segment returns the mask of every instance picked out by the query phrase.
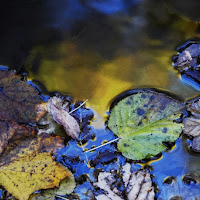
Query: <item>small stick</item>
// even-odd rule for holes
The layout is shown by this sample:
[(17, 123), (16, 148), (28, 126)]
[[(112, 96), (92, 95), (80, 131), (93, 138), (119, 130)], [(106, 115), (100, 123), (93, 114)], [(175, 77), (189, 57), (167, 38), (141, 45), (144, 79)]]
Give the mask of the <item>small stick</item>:
[(66, 200), (70, 200), (68, 199), (55, 194), (55, 198), (56, 197)]
[(70, 114), (72, 113), (84, 105), (88, 100), (87, 98), (83, 103), (73, 110), (68, 113)]
[(111, 143), (119, 140), (119, 138), (117, 138), (115, 139), (110, 141), (106, 143), (101, 145), (88, 150), (84, 151), (84, 153), (90, 152), (104, 146)]

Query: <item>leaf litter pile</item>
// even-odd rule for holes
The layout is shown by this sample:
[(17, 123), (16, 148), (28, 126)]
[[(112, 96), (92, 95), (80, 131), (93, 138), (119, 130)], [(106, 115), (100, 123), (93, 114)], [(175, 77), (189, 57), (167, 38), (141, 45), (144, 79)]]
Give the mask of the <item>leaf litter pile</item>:
[[(148, 165), (148, 161), (158, 159), (162, 152), (171, 148), (182, 133), (188, 136), (192, 141), (191, 149), (196, 153), (200, 153), (200, 99), (196, 98), (185, 103), (181, 100), (165, 92), (153, 89), (144, 89), (134, 90), (116, 103), (111, 109), (106, 129), (102, 130), (94, 129), (89, 123), (93, 116), (92, 111), (79, 104), (75, 105), (65, 97), (56, 95), (51, 97), (45, 102), (35, 89), (24, 81), (12, 71), (5, 70), (0, 72), (0, 184), (4, 188), (0, 194), (2, 199), (14, 198), (22, 200), (52, 200), (56, 198), (65, 199), (75, 199), (120, 200), (124, 199), (133, 200), (152, 200), (159, 197), (159, 192), (161, 188), (157, 188), (153, 180), (151, 169)], [(55, 127), (62, 126), (66, 134), (61, 137)], [(187, 69), (189, 65), (197, 60), (193, 59), (190, 63), (179, 60), (177, 61), (183, 64), (181, 68), (184, 72), (183, 66), (187, 65)], [(195, 181), (196, 187), (199, 187), (199, 181)], [(196, 194), (195, 199), (200, 199), (200, 195)]]
[(58, 164), (57, 164), (52, 156), (56, 151), (64, 146), (64, 142), (62, 138), (58, 136), (52, 136), (42, 132), (39, 136), (36, 124), (48, 111), (46, 103), (43, 103), (35, 89), (26, 83), (20, 80), (22, 78), (11, 71), (0, 71), (0, 86), (1, 90), (0, 95), (0, 106), (1, 104), (0, 121), (1, 125), (0, 130), (0, 184), (4, 186), (6, 190), (18, 199), (24, 200), (29, 198), (30, 194), (37, 190), (58, 187), (61, 180), (72, 175), (69, 170)]

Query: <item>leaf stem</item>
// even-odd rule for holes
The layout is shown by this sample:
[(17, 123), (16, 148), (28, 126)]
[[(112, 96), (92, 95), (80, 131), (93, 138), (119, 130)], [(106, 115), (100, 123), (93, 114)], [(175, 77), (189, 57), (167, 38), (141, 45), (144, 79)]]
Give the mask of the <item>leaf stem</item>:
[(88, 150), (84, 151), (85, 153), (90, 152), (97, 149), (102, 147), (106, 145), (119, 140), (119, 138), (117, 138), (115, 139), (110, 141), (106, 143), (93, 148)]

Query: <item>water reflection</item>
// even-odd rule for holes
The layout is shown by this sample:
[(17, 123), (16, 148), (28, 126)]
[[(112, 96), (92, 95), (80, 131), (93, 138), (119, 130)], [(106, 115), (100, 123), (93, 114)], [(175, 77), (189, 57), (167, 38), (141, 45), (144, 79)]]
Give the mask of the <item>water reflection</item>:
[[(172, 151), (163, 153), (163, 158), (160, 160), (156, 162), (151, 163), (153, 169), (152, 173), (154, 174), (154, 180), (158, 186), (160, 190), (159, 197), (159, 199), (169, 199), (171, 198), (169, 197), (181, 195), (183, 199), (195, 199), (195, 197), (200, 198), (199, 190), (199, 177), (195, 180), (198, 182), (196, 184), (188, 183), (189, 184), (184, 183), (183, 178), (185, 174), (192, 173), (196, 174), (199, 176), (200, 170), (199, 172), (200, 167), (199, 156), (194, 154), (188, 154), (187, 146), (185, 142), (182, 143), (180, 139), (177, 142), (176, 146)], [(166, 181), (166, 177), (174, 177), (174, 180), (173, 180), (169, 182)]]
[[(176, 53), (175, 47), (184, 40), (200, 36), (198, 32), (199, 0), (192, 0), (185, 2), (178, 0), (173, 1), (141, 0), (104, 0), (100, 1), (94, 0), (60, 0), (59, 2), (52, 0), (46, 0), (30, 1), (21, 0), (17, 1), (5, 1), (1, 4), (0, 23), (1, 27), (0, 48), (0, 64), (6, 65), (18, 71), (28, 71), (30, 78), (42, 82), (48, 91), (57, 91), (63, 94), (69, 94), (80, 100), (90, 99), (88, 105), (94, 110), (97, 120), (93, 127), (104, 128), (105, 117), (105, 113), (108, 109), (109, 103), (114, 97), (123, 91), (140, 87), (155, 87), (170, 91), (184, 98), (191, 97), (199, 93), (195, 89), (180, 81), (175, 71), (171, 66), (171, 56)], [(198, 160), (194, 158), (187, 153), (182, 157), (183, 151), (176, 162), (177, 153), (173, 152), (176, 163), (180, 168), (179, 172), (173, 168), (175, 176), (179, 176), (185, 166), (189, 172), (190, 167), (200, 166)], [(160, 177), (162, 172), (153, 164), (156, 173), (157, 168)], [(164, 159), (160, 159), (162, 163), (168, 162)], [(165, 152), (164, 157), (168, 158)], [(194, 165), (189, 165), (189, 163), (194, 163)], [(181, 158), (186, 159), (180, 161)], [(173, 175), (169, 173), (168, 176)]]
[[(57, 5), (52, 1), (47, 1), (45, 5), (51, 10), (55, 7), (52, 13), (53, 18), (48, 25), (54, 28), (61, 36), (59, 41), (56, 37), (48, 41), (49, 43), (34, 45), (25, 61), (25, 68), (29, 71), (31, 78), (41, 81), (46, 86), (49, 91), (58, 91), (65, 94), (69, 94), (73, 96), (77, 99), (89, 99), (89, 104), (93, 108), (103, 117), (110, 101), (115, 96), (125, 90), (145, 86), (162, 88), (173, 92), (185, 98), (189, 97), (197, 93), (195, 90), (180, 81), (171, 66), (170, 57), (175, 54), (174, 47), (181, 41), (190, 37), (197, 36), (196, 30), (198, 23), (187, 18), (176, 14), (171, 5), (163, 2), (159, 2), (160, 9), (156, 9), (158, 5), (153, 1), (144, 2), (142, 1), (118, 1), (114, 3), (114, 1), (82, 1), (62, 1), (62, 3)], [(110, 11), (104, 9), (108, 3)]]

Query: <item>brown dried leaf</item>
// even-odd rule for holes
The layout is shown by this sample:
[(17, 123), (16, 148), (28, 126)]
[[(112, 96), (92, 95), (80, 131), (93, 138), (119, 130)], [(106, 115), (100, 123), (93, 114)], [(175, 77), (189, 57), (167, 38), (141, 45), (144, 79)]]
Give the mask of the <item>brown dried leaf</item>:
[[(13, 141), (15, 141), (25, 137), (31, 136), (35, 135), (35, 130), (33, 128), (20, 125), (12, 121), (8, 120), (0, 119), (0, 155), (9, 143), (9, 140), (13, 146), (16, 142)], [(10, 141), (12, 140), (13, 142)]]
[[(45, 112), (45, 110), (37, 107), (39, 106), (38, 105), (42, 103), (42, 101), (39, 96), (35, 89), (29, 85), (25, 82), (21, 81), (21, 77), (15, 74), (14, 72), (10, 71), (0, 71), (0, 109), (1, 107), (0, 117), (5, 119), (7, 120), (11, 120), (18, 123), (33, 123), (37, 122), (38, 114), (41, 115), (41, 113)], [(38, 109), (40, 110), (40, 113), (37, 113)]]
[(26, 83), (20, 80), (22, 78), (11, 71), (0, 71), (0, 154), (1, 154), (11, 138), (14, 140), (21, 138), (19, 137), (24, 137), (24, 135), (30, 135), (34, 134), (34, 129), (26, 126), (23, 124), (33, 123), (37, 122), (46, 112), (47, 108), (45, 103), (43, 103), (35, 89)]
[(48, 100), (49, 113), (50, 111), (52, 115), (54, 120), (59, 124), (63, 126), (65, 130), (68, 135), (75, 139), (77, 139), (80, 133), (80, 128), (78, 123), (68, 112), (68, 111), (65, 106), (60, 105), (60, 98), (58, 97), (53, 97)]

